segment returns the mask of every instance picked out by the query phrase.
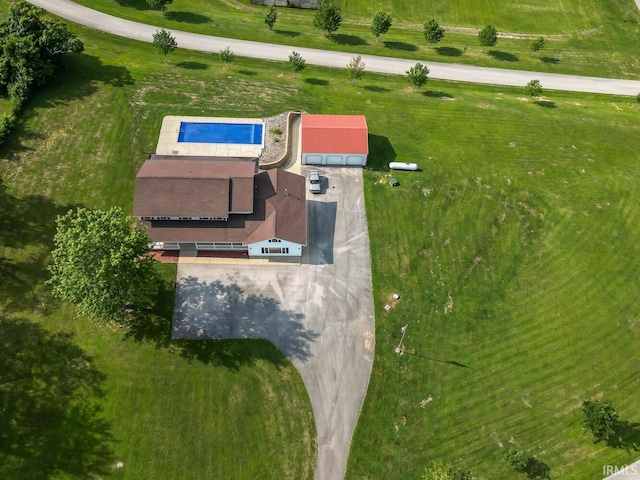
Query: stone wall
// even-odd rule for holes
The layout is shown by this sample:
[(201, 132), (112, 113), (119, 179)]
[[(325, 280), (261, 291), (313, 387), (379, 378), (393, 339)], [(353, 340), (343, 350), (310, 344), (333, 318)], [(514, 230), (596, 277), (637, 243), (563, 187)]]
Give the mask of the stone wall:
[(251, 3), (257, 5), (263, 5), (267, 6), (274, 5), (278, 7), (287, 7), (298, 8), (313, 9), (317, 9), (320, 2), (320, 0), (251, 0)]

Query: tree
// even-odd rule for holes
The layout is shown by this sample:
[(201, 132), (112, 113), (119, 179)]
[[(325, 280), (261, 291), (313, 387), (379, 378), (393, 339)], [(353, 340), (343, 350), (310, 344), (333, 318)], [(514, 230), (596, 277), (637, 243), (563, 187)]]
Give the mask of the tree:
[(265, 16), (265, 18), (264, 22), (268, 25), (270, 30), (272, 30), (274, 25), (275, 25), (277, 18), (277, 13), (275, 5), (271, 5), (271, 6), (268, 12)]
[(364, 76), (365, 72), (365, 68), (366, 66), (362, 59), (363, 58), (359, 55), (352, 58), (351, 62), (348, 63), (346, 67), (351, 79), (351, 85), (353, 85), (355, 80), (359, 80)]
[(61, 299), (75, 303), (79, 314), (102, 324), (125, 322), (132, 309), (149, 307), (157, 285), (157, 280), (153, 265), (154, 261), (148, 253), (151, 241), (146, 232), (134, 226), (131, 218), (125, 215), (119, 207), (113, 207), (107, 211), (92, 210), (81, 208), (56, 218), (57, 231), (54, 237), (53, 263), (48, 269), (52, 277), (46, 282), (53, 287), (53, 294)]
[(424, 469), (422, 476), (420, 480), (472, 480), (474, 478), (470, 472), (459, 469), (453, 467), (451, 463), (435, 462)]
[(66, 24), (47, 18), (45, 10), (22, 0), (10, 6), (7, 17), (0, 25), (0, 94), (8, 95), (15, 102), (17, 110), (28, 97), (31, 89), (35, 86), (43, 85), (46, 80), (53, 75), (59, 65), (58, 60), (64, 54), (70, 52), (79, 53), (84, 50), (83, 44), (75, 35), (68, 31)]
[(481, 47), (481, 52), (484, 47), (489, 47), (494, 46), (497, 42), (498, 36), (496, 28), (492, 25), (488, 25), (480, 31), (478, 36)]
[(330, 2), (325, 0), (322, 0), (318, 7), (314, 17), (314, 27), (323, 31), (326, 36), (330, 36), (333, 32), (337, 31), (341, 24), (342, 20), (339, 7), (337, 7)]
[(618, 422), (619, 416), (610, 400), (605, 400), (589, 399), (583, 401), (582, 405), (583, 419), (583, 427), (591, 431), (594, 437), (594, 443), (609, 440), (615, 433), (615, 428)]
[(220, 58), (227, 66), (228, 69), (230, 65), (234, 60), (235, 58), (235, 55), (231, 50), (229, 46), (226, 47), (226, 48), (220, 51)]
[(157, 31), (153, 35), (153, 44), (158, 52), (164, 55), (164, 60), (167, 64), (167, 55), (172, 52), (177, 48), (177, 43), (175, 39), (169, 31), (162, 29)]
[(424, 24), (423, 32), (425, 40), (427, 41), (427, 45), (429, 48), (432, 43), (436, 44), (441, 41), (444, 36), (444, 30), (438, 23), (435, 19), (431, 19), (431, 20)]
[(146, 2), (149, 6), (151, 8), (157, 10), (161, 10), (163, 13), (166, 9), (166, 6), (171, 3), (172, 3), (172, 0), (146, 0)]
[(289, 63), (294, 72), (297, 73), (301, 72), (306, 66), (306, 62), (298, 52), (294, 51), (289, 55)]
[(415, 63), (417, 64), (406, 71), (408, 81), (412, 86), (413, 90), (419, 89), (427, 83), (428, 79), (429, 70), (426, 65), (419, 63)]
[(504, 458), (508, 465), (518, 472), (522, 473), (526, 471), (529, 465), (530, 460), (527, 454), (523, 451), (515, 447), (511, 447), (505, 454)]
[(539, 80), (534, 79), (527, 83), (525, 87), (524, 88), (526, 93), (531, 97), (538, 97), (542, 95), (543, 91), (543, 89), (541, 84)]
[(372, 22), (371, 29), (373, 34), (376, 38), (376, 41), (379, 41), (380, 36), (387, 33), (392, 25), (392, 20), (391, 16), (382, 12), (380, 12), (375, 15)]
[(543, 49), (545, 45), (545, 41), (544, 37), (538, 37), (537, 39), (533, 41), (530, 45), (530, 47), (532, 51), (532, 57), (534, 53), (539, 51)]

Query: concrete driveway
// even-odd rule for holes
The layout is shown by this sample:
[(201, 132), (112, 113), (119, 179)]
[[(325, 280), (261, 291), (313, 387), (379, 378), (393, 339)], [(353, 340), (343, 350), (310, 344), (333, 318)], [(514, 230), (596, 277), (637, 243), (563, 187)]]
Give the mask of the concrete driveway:
[(319, 480), (337, 480), (344, 477), (351, 439), (368, 386), (374, 355), (374, 319), (369, 246), (362, 181), (362, 168), (333, 168), (321, 170), (324, 194), (308, 196), (309, 246), (301, 264), (271, 263), (264, 265), (225, 265), (179, 264), (173, 334), (174, 338), (263, 338), (269, 340), (290, 359), (301, 375), (311, 400), (318, 437), (318, 456), (315, 478)]

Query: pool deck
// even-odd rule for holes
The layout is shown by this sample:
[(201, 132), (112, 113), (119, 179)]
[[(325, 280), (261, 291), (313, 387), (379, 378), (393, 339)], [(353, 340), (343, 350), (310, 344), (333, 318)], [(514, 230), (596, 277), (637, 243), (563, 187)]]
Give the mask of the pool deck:
[(239, 124), (256, 123), (265, 124), (261, 118), (238, 118), (216, 117), (176, 116), (164, 116), (155, 153), (161, 155), (200, 156), (231, 157), (254, 158), (261, 156), (263, 145), (239, 144), (199, 143), (178, 142), (181, 122), (218, 123), (234, 123)]

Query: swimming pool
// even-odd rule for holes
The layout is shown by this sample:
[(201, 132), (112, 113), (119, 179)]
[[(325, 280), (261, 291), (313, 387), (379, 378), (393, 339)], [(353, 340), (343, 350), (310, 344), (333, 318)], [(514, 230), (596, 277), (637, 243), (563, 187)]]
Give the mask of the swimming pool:
[(261, 145), (263, 141), (263, 125), (259, 123), (234, 123), (212, 122), (183, 122), (180, 122), (180, 128), (178, 138), (178, 143), (197, 143), (230, 144)]

